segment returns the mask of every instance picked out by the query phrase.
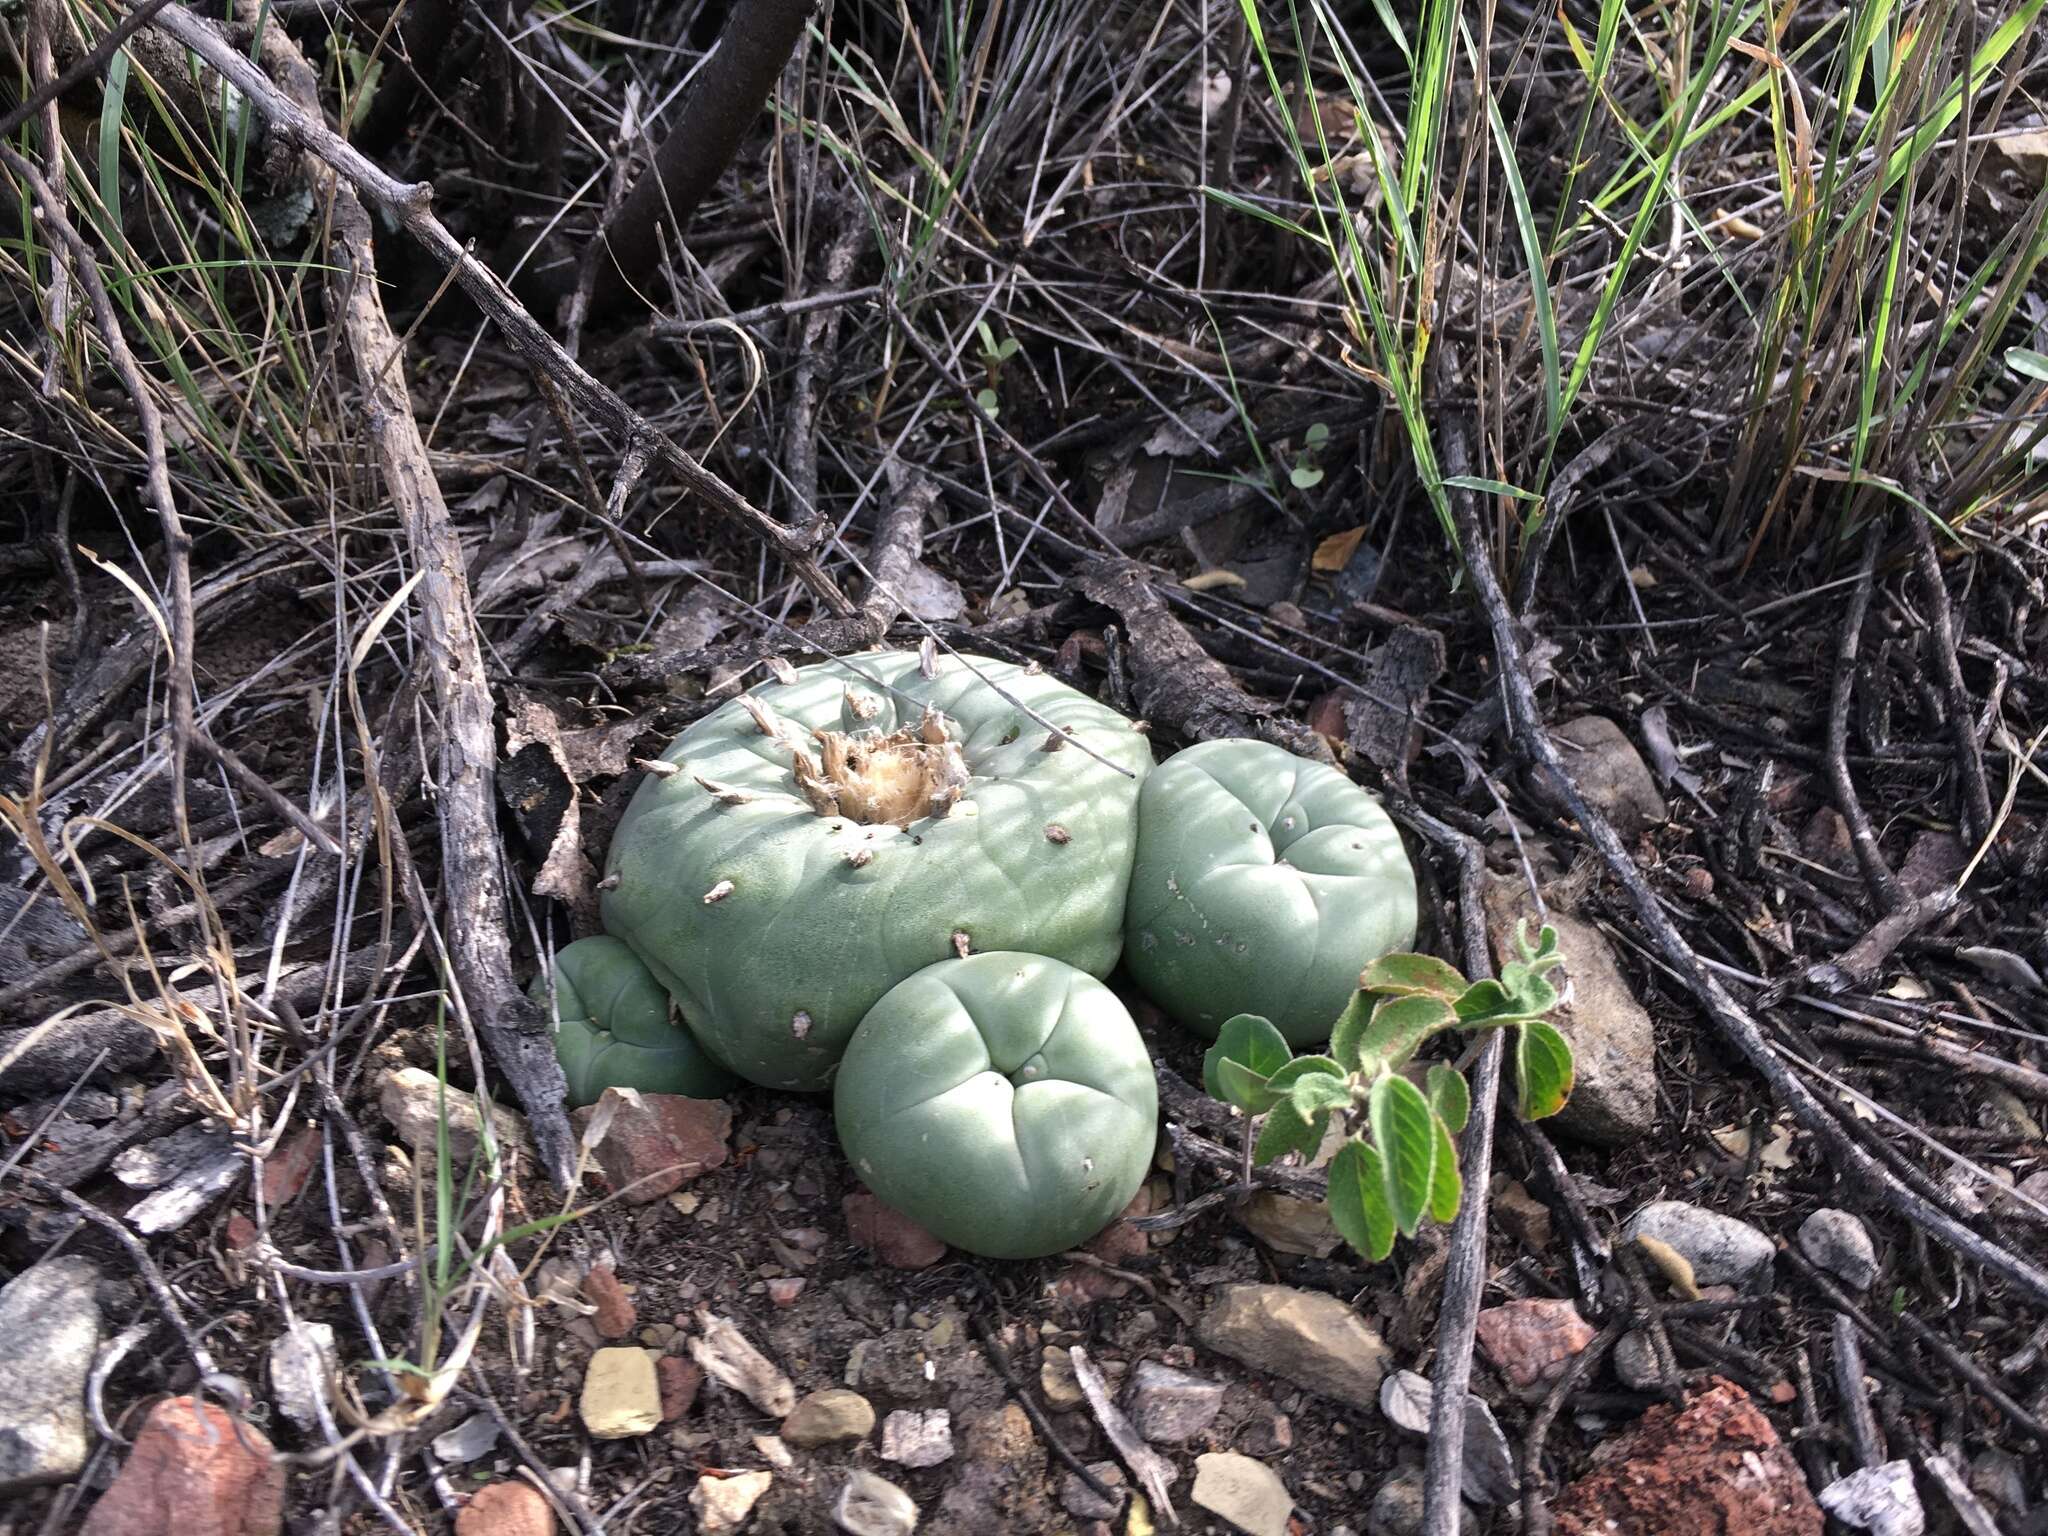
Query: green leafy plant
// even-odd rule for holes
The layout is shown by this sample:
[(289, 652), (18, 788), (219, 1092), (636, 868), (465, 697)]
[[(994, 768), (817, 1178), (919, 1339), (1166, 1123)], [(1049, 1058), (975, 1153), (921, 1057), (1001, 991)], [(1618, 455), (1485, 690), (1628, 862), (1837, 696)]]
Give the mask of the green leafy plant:
[(1000, 384), (1003, 365), (1020, 351), (1023, 343), (1015, 336), (1008, 336), (998, 343), (987, 320), (977, 321), (977, 329), (981, 342), (980, 357), (986, 381), (985, 385), (976, 392), (976, 402), (992, 421), (998, 416), (1000, 407)]
[(1252, 1164), (1265, 1165), (1294, 1152), (1309, 1156), (1322, 1144), (1334, 1115), (1349, 1133), (1329, 1167), (1328, 1205), (1336, 1228), (1350, 1246), (1374, 1262), (1387, 1257), (1397, 1232), (1411, 1238), (1425, 1218), (1448, 1223), (1459, 1209), (1463, 1193), (1454, 1140), (1469, 1116), (1470, 1093), (1462, 1073), (1446, 1063), (1430, 1064), (1419, 1085), (1407, 1071), (1424, 1044), (1443, 1031), (1512, 1028), (1519, 1111), (1530, 1120), (1553, 1116), (1564, 1106), (1574, 1082), (1574, 1057), (1564, 1037), (1545, 1017), (1560, 999), (1547, 973), (1563, 962), (1555, 930), (1546, 924), (1532, 945), (1524, 921), (1515, 931), (1519, 958), (1502, 965), (1500, 977), (1469, 982), (1448, 962), (1419, 953), (1391, 953), (1364, 968), (1358, 990), (1332, 1030), (1327, 1054), (1294, 1055), (1280, 1031), (1264, 1017), (1240, 1013), (1225, 1023), (1204, 1061), (1205, 1090), (1259, 1120), (1249, 1148)]
[(1331, 434), (1326, 424), (1318, 422), (1311, 425), (1305, 433), (1303, 447), (1290, 470), (1289, 481), (1296, 489), (1305, 490), (1312, 488), (1323, 480), (1325, 472), (1316, 461), (1319, 453), (1328, 443)]

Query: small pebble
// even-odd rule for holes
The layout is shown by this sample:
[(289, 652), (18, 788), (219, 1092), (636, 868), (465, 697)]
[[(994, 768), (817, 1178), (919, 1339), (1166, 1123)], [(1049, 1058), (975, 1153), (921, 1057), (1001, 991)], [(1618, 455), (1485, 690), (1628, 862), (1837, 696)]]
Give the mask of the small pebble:
[(1802, 1253), (1818, 1267), (1836, 1277), (1857, 1292), (1867, 1291), (1878, 1279), (1879, 1268), (1873, 1242), (1863, 1222), (1851, 1212), (1826, 1207), (1811, 1214), (1799, 1229), (1798, 1237)]

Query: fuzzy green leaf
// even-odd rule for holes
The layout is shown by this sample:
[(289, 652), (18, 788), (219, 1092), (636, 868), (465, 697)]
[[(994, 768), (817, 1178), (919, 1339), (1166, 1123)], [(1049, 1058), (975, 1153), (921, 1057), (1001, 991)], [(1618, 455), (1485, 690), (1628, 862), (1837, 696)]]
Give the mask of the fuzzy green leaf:
[(1369, 1108), (1373, 1137), (1382, 1159), (1385, 1190), (1396, 1225), (1404, 1236), (1412, 1236), (1430, 1199), (1436, 1147), (1433, 1116), (1421, 1091), (1404, 1077), (1390, 1073), (1382, 1076), (1372, 1087)]
[(1345, 1076), (1344, 1069), (1331, 1057), (1323, 1055), (1305, 1055), (1293, 1059), (1269, 1075), (1274, 1091), (1284, 1092), (1291, 1090), (1296, 1083), (1309, 1076), (1324, 1076), (1341, 1079)]
[(1441, 1118), (1433, 1118), (1436, 1151), (1429, 1203), (1429, 1215), (1437, 1222), (1447, 1224), (1455, 1218), (1462, 1198), (1462, 1177), (1458, 1167), (1456, 1148), (1449, 1129)]
[(1463, 1130), (1469, 1117), (1470, 1105), (1470, 1091), (1465, 1079), (1454, 1067), (1438, 1062), (1430, 1067), (1426, 1078), (1427, 1096), (1432, 1110), (1445, 1125), (1449, 1133), (1455, 1135)]
[(1528, 1020), (1520, 1025), (1516, 1061), (1520, 1110), (1525, 1119), (1536, 1120), (1556, 1114), (1564, 1105), (1574, 1085), (1575, 1069), (1572, 1051), (1560, 1032), (1544, 1020)]
[(1454, 1003), (1467, 989), (1466, 979), (1452, 966), (1436, 957), (1415, 953), (1394, 953), (1374, 961), (1365, 968), (1360, 977), (1360, 986), (1368, 991), (1392, 995), (1418, 995), (1436, 997), (1447, 1003)]
[(1351, 1103), (1352, 1091), (1349, 1079), (1318, 1073), (1298, 1077), (1290, 1087), (1288, 1097), (1300, 1113), (1310, 1116), (1346, 1107)]
[(1348, 1072), (1359, 1071), (1362, 1065), (1362, 1044), (1376, 1004), (1373, 995), (1362, 989), (1355, 992), (1333, 1027), (1328, 1053)]
[(1456, 1001), (1454, 1009), (1459, 1022), (1475, 1025), (1496, 1022), (1512, 1015), (1515, 1004), (1501, 981), (1485, 978), (1471, 984)]
[(1239, 1014), (1226, 1021), (1204, 1058), (1204, 1086), (1212, 1098), (1226, 1099), (1218, 1072), (1218, 1065), (1225, 1059), (1233, 1060), (1260, 1078), (1270, 1077), (1289, 1062), (1292, 1053), (1285, 1039), (1271, 1022), (1255, 1015)]
[(1382, 999), (1376, 1006), (1360, 1046), (1363, 1061), (1397, 1067), (1408, 1060), (1431, 1035), (1457, 1022), (1452, 1010), (1442, 999), (1431, 996), (1396, 996)]
[(1330, 1166), (1327, 1198), (1334, 1225), (1348, 1244), (1365, 1258), (1375, 1262), (1385, 1259), (1392, 1249), (1395, 1224), (1386, 1198), (1381, 1160), (1372, 1146), (1355, 1136), (1339, 1148)]
[(1261, 1114), (1271, 1109), (1283, 1096), (1269, 1088), (1269, 1079), (1247, 1068), (1235, 1060), (1226, 1058), (1218, 1064), (1217, 1075), (1222, 1091), (1218, 1096), (1249, 1114)]
[(1326, 1113), (1303, 1114), (1293, 1101), (1282, 1098), (1266, 1116), (1254, 1147), (1253, 1162), (1261, 1167), (1291, 1152), (1300, 1152), (1304, 1157), (1312, 1155), (1321, 1142), (1329, 1121)]

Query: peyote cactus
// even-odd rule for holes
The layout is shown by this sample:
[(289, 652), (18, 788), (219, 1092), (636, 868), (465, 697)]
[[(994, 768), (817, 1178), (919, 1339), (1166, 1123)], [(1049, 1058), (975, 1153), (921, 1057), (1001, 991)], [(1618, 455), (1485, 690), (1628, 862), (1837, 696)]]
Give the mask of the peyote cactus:
[[(843, 1148), (875, 1195), (953, 1245), (990, 1258), (1035, 1258), (1076, 1246), (1113, 1221), (1137, 1191), (1154, 1154), (1158, 1104), (1151, 1060), (1131, 1016), (1103, 981), (1117, 964), (1183, 1025), (1246, 1056), (1232, 1081), (1266, 1108), (1287, 1073), (1314, 1076), (1327, 1058), (1290, 1060), (1290, 1046), (1328, 1039), (1370, 964), (1413, 941), (1418, 893), (1400, 838), (1379, 803), (1339, 773), (1255, 740), (1208, 741), (1156, 765), (1143, 727), (1038, 670), (982, 657), (876, 651), (790, 671), (720, 706), (673, 740), (636, 790), (610, 843), (600, 909), (607, 936), (570, 945), (556, 959), (557, 1045), (577, 1103), (613, 1085), (690, 1094), (720, 1093), (738, 1080), (804, 1093), (830, 1089)], [(1325, 1116), (1355, 1090), (1338, 1075), (1300, 1089)], [(1260, 1139), (1277, 1156), (1291, 1123)]]
[(1111, 991), (1082, 970), (1043, 955), (991, 952), (936, 963), (897, 983), (867, 1014), (847, 1046), (834, 1087), (834, 1112), (843, 1148), (859, 1176), (879, 1198), (954, 1246), (992, 1258), (1029, 1258), (1058, 1253), (1087, 1239), (1115, 1219), (1139, 1189), (1155, 1152), (1158, 1093), (1148, 1052), (1127, 1010)]
[(939, 960), (973, 951), (1007, 950), (1053, 958), (1096, 977), (1107, 976), (1122, 951), (1124, 902), (1134, 856), (1138, 789), (1154, 762), (1147, 738), (1127, 719), (1054, 678), (985, 657), (939, 657), (928, 673), (916, 653), (872, 652), (811, 666), (726, 703), (679, 735), (632, 797), (610, 846), (602, 908), (604, 927), (647, 962), (713, 1057), (755, 1084), (794, 1091), (822, 1091), (861, 1018), (896, 983)]
[(1223, 1022), (1241, 1013), (1265, 1017), (1293, 1047), (1326, 1040), (1369, 962), (1414, 942), (1418, 900), (1414, 873), (1393, 822), (1375, 799), (1339, 772), (1258, 740), (1230, 739), (1199, 743), (1174, 755), (1148, 777), (1138, 803), (1138, 851), (1127, 908), (1127, 969), (1155, 1002), (1200, 1037), (1214, 1039)]
[(556, 1022), (556, 1049), (567, 1079), (569, 1105), (594, 1104), (608, 1086), (703, 1098), (720, 1097), (737, 1084), (735, 1077), (711, 1059), (686, 1025), (674, 1013), (669, 996), (638, 956), (622, 941), (605, 935), (580, 939), (557, 951), (553, 968), (536, 976), (530, 994)]

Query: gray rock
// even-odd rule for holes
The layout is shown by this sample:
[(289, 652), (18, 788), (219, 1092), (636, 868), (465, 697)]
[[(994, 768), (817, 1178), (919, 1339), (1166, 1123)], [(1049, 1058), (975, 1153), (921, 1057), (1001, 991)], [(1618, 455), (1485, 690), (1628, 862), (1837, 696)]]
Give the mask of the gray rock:
[(1802, 1225), (1798, 1235), (1801, 1251), (1818, 1267), (1835, 1276), (1856, 1291), (1866, 1291), (1877, 1281), (1879, 1268), (1873, 1242), (1863, 1222), (1850, 1211), (1826, 1208), (1814, 1212)]
[(881, 1477), (863, 1470), (851, 1473), (832, 1506), (832, 1518), (836, 1527), (847, 1536), (906, 1536), (915, 1529), (918, 1518), (917, 1506), (907, 1493)]
[(94, 1291), (98, 1271), (81, 1256), (58, 1256), (24, 1271), (0, 1290), (0, 1494), (74, 1478), (84, 1466), (89, 1446), (83, 1391), (100, 1341), (101, 1317)]
[[(1365, 1522), (1366, 1536), (1419, 1536), (1423, 1529), (1425, 1503), (1423, 1477), (1417, 1470), (1397, 1474), (1381, 1486), (1368, 1509)], [(1467, 1536), (1476, 1529), (1471, 1511), (1460, 1504), (1459, 1531)]]
[[(246, 1174), (249, 1164), (228, 1139), (196, 1138), (153, 1165), (143, 1165), (142, 1177), (166, 1176), (126, 1212), (128, 1222), (141, 1234), (154, 1235), (176, 1231), (198, 1215)], [(173, 1141), (208, 1127), (193, 1126), (166, 1140)]]
[(1261, 1462), (1234, 1452), (1201, 1454), (1196, 1460), (1196, 1478), (1190, 1494), (1191, 1501), (1249, 1536), (1287, 1536), (1293, 1505), (1292, 1495), (1278, 1475)]
[(1775, 1250), (1772, 1240), (1757, 1227), (1683, 1201), (1666, 1200), (1650, 1203), (1631, 1216), (1620, 1234), (1629, 1243), (1646, 1236), (1664, 1243), (1686, 1259), (1691, 1266), (1695, 1282), (1702, 1287), (1727, 1283), (1743, 1290), (1755, 1289), (1770, 1276)]
[(1061, 1504), (1068, 1513), (1081, 1520), (1109, 1520), (1115, 1518), (1124, 1506), (1126, 1496), (1123, 1490), (1125, 1479), (1121, 1467), (1113, 1461), (1100, 1461), (1089, 1464), (1088, 1471), (1113, 1491), (1114, 1500), (1106, 1500), (1076, 1474), (1069, 1471), (1061, 1481)]
[[(1477, 1504), (1495, 1505), (1507, 1503), (1521, 1491), (1510, 1447), (1488, 1404), (1475, 1394), (1467, 1393), (1464, 1419), (1461, 1490), (1465, 1498)], [(1402, 1370), (1390, 1374), (1381, 1388), (1380, 1407), (1390, 1422), (1407, 1433), (1427, 1437), (1433, 1408), (1433, 1385), (1418, 1373)]]
[(269, 1351), (269, 1372), (272, 1391), (280, 1412), (303, 1432), (311, 1434), (320, 1430), (320, 1405), (330, 1403), (338, 1367), (334, 1331), (328, 1324), (300, 1321), (274, 1339)]
[(212, 1121), (191, 1123), (166, 1136), (123, 1150), (113, 1157), (108, 1168), (123, 1185), (136, 1192), (157, 1189), (182, 1174), (218, 1160), (223, 1155), (233, 1155), (233, 1138), (228, 1131)]
[(1638, 1329), (1626, 1332), (1616, 1341), (1611, 1357), (1617, 1379), (1631, 1390), (1645, 1392), (1657, 1390), (1660, 1382), (1654, 1346), (1647, 1331)]
[[(1550, 731), (1564, 765), (1588, 803), (1607, 817), (1620, 837), (1631, 838), (1668, 818), (1668, 807), (1648, 767), (1621, 727), (1604, 717), (1588, 715), (1566, 722)], [(1544, 774), (1532, 774), (1531, 795), (1556, 812), (1567, 815), (1569, 811)]]
[(1223, 1286), (1196, 1328), (1201, 1345), (1261, 1372), (1273, 1374), (1326, 1398), (1363, 1411), (1372, 1409), (1390, 1352), (1376, 1331), (1346, 1303), (1332, 1295), (1267, 1284), (1231, 1284)]
[(931, 1410), (901, 1409), (890, 1412), (883, 1424), (881, 1452), (882, 1459), (915, 1469), (940, 1465), (954, 1454), (949, 1411), (942, 1409)]
[[(1550, 1123), (1558, 1132), (1597, 1146), (1621, 1146), (1637, 1141), (1653, 1129), (1658, 1108), (1653, 1022), (1631, 990), (1603, 933), (1549, 902), (1544, 917), (1557, 932), (1564, 963), (1549, 975), (1566, 999), (1550, 1017), (1572, 1046), (1576, 1077), (1566, 1105)], [(1528, 917), (1531, 936), (1539, 930), (1539, 917), (1522, 879), (1491, 881), (1484, 894), (1496, 953), (1503, 961), (1516, 958), (1513, 939), (1517, 918)]]
[(1152, 1361), (1138, 1363), (1126, 1391), (1126, 1408), (1138, 1433), (1150, 1442), (1176, 1444), (1189, 1440), (1209, 1427), (1221, 1409), (1224, 1389), (1220, 1383)]

